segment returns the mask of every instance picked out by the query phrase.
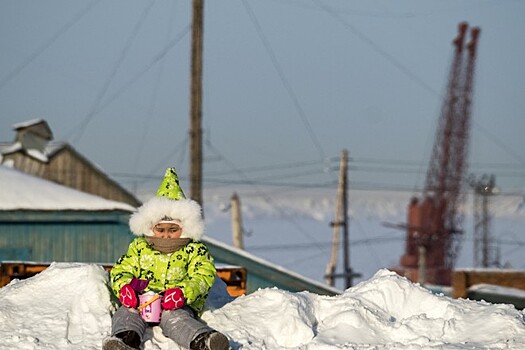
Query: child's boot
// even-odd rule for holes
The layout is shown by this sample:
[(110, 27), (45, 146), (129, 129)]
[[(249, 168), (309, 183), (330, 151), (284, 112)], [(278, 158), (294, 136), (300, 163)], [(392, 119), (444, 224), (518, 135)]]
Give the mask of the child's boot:
[(216, 331), (211, 331), (209, 332), (203, 333), (199, 335), (191, 342), (190, 349), (193, 350), (229, 350), (229, 343), (228, 338), (224, 335)]
[(116, 335), (106, 339), (103, 344), (102, 350), (135, 350), (139, 349), (141, 343), (140, 336), (136, 332), (132, 331), (126, 331), (116, 334)]

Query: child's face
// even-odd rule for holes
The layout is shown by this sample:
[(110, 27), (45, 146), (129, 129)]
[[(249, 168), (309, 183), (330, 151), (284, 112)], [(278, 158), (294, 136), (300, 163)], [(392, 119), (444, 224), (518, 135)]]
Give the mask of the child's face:
[(153, 232), (155, 237), (162, 238), (180, 238), (180, 237), (182, 233), (182, 228), (178, 225), (174, 223), (159, 223), (153, 227)]

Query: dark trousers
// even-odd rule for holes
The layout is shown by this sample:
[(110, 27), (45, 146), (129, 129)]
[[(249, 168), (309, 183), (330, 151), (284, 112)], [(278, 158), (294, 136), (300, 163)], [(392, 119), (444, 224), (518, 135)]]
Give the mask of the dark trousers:
[[(185, 306), (175, 310), (162, 310), (160, 326), (165, 336), (171, 339), (179, 345), (189, 349), (191, 341), (196, 338), (199, 334), (213, 330), (195, 317), (193, 312), (189, 307)], [(133, 331), (137, 332), (142, 340), (148, 323), (143, 320), (136, 309), (132, 309), (121, 306), (115, 313), (112, 318), (112, 336), (121, 332), (128, 331)]]

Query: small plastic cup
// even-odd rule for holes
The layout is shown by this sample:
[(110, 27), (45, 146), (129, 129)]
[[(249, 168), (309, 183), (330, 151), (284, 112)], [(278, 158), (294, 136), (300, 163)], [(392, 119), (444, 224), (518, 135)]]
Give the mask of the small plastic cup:
[[(142, 318), (147, 322), (156, 323), (160, 322), (161, 314), (161, 298), (154, 292), (151, 291), (146, 293), (139, 296), (140, 305), (139, 306), (139, 312)], [(152, 298), (157, 298), (157, 299), (145, 306)]]

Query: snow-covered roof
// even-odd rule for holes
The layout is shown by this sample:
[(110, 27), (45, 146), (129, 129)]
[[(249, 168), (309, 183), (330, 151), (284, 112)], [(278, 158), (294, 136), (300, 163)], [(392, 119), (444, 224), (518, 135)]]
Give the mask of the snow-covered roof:
[(205, 243), (209, 243), (221, 248), (232, 252), (240, 256), (252, 261), (257, 264), (280, 272), (298, 280), (304, 281), (306, 283), (328, 292), (331, 292), (335, 295), (340, 294), (341, 290), (327, 285), (304, 276), (295, 272), (261, 258), (254, 255), (244, 250), (233, 247), (225, 243), (207, 236), (203, 236), (203, 240)]
[(468, 291), (473, 291), (480, 292), (489, 293), (497, 295), (517, 297), (525, 299), (525, 290), (510, 287), (506, 287), (497, 285), (489, 284), (481, 283), (483, 284), (477, 284), (470, 287)]
[[(0, 163), (2, 160), (2, 155), (10, 154), (15, 152), (24, 151), (23, 147), (21, 143), (20, 142), (16, 142), (9, 145), (5, 146), (0, 145)], [(49, 161), (49, 159), (47, 155), (36, 149), (26, 149), (25, 152), (31, 157), (45, 163)]]
[(4, 211), (11, 210), (43, 210), (47, 211), (60, 210), (97, 211), (120, 210), (132, 212), (136, 209), (126, 203), (108, 200), (95, 195), (89, 194), (37, 177), (27, 174), (6, 166), (0, 165), (0, 210)]
[(37, 119), (34, 119), (18, 123), (17, 123), (13, 125), (13, 129), (16, 130), (23, 128), (26, 128), (35, 125), (45, 122), (47, 124), (44, 119), (39, 118), (35, 118)]
[[(30, 156), (34, 158), (43, 162), (47, 162), (53, 155), (68, 145), (63, 142), (49, 142), (46, 146), (43, 152), (35, 149), (29, 149), (24, 151)], [(14, 153), (25, 150), (20, 142), (13, 142), (11, 143), (0, 143), (0, 162), (1, 160), (1, 156)]]

